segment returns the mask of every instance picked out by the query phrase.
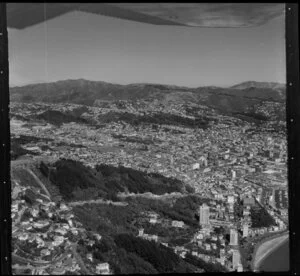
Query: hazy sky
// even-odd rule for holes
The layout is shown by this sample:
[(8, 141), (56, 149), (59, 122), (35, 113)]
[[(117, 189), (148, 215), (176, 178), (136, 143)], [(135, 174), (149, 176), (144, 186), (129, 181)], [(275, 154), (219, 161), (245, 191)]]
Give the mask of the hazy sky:
[(73, 12), (44, 23), (22, 30), (9, 29), (10, 81), (11, 86), (40, 82), (82, 78), (123, 84), (144, 82), (180, 85), (194, 87), (207, 85), (226, 86), (249, 80), (264, 81), (285, 82), (285, 36), (284, 15), (270, 21), (263, 26), (250, 28), (193, 28), (177, 26), (162, 26), (146, 24), (80, 12)]

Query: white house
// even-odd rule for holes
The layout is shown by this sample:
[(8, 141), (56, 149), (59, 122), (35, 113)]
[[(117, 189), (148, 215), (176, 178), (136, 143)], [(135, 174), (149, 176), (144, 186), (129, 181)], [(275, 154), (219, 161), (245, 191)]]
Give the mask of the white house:
[(184, 222), (182, 221), (172, 221), (172, 225), (173, 227), (177, 227), (182, 228), (184, 226)]
[(198, 163), (196, 163), (192, 165), (192, 169), (195, 170), (200, 168), (200, 164)]
[(110, 272), (110, 268), (108, 263), (101, 263), (97, 265), (96, 268), (96, 273), (99, 274), (109, 274)]

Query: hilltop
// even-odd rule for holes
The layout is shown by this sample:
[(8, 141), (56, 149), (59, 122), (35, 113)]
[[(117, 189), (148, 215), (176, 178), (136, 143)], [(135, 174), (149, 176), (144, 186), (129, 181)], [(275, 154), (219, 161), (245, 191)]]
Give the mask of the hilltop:
[(243, 82), (239, 84), (232, 86), (231, 87), (231, 88), (238, 89), (255, 88), (264, 88), (278, 90), (285, 90), (286, 86), (286, 85), (282, 83), (272, 82), (264, 82), (250, 81), (246, 81), (248, 82)]
[(115, 199), (118, 192), (129, 192), (138, 193), (151, 192), (158, 195), (166, 193), (179, 192), (184, 192), (187, 190), (193, 193), (193, 188), (184, 185), (181, 181), (172, 178), (168, 178), (158, 174), (149, 174), (129, 168), (121, 167), (123, 166), (116, 167), (103, 164), (97, 165), (95, 169), (88, 168), (79, 162), (71, 160), (58, 160), (51, 168), (42, 162), (40, 166), (40, 169), (44, 176), (49, 178), (58, 189), (65, 200), (71, 200), (75, 199), (80, 200), (91, 199), (101, 197), (109, 199)]

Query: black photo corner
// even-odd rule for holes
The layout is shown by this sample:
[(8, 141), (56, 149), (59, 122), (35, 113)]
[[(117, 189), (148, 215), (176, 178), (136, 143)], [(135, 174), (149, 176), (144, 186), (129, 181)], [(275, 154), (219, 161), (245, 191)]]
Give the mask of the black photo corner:
[[(298, 19), (299, 7), (298, 3), (285, 3), (286, 63), (286, 109), (288, 164), (288, 188), (289, 208), (288, 208), (289, 232), (290, 272), (265, 272), (262, 274), (271, 275), (296, 275), (300, 274), (300, 225), (299, 221), (300, 217), (300, 103), (299, 70), (299, 23)], [(32, 18), (21, 15), (13, 9), (8, 9), (8, 3), (1, 2), (0, 5), (0, 184), (1, 188), (0, 195), (0, 226), (0, 246), (1, 270), (0, 275), (8, 275), (12, 274), (12, 229), (11, 206), (12, 202), (11, 195), (11, 153), (10, 110), (9, 63), (10, 59), (8, 51), (9, 40), (8, 39), (8, 21), (13, 26), (19, 28), (21, 32), (24, 26), (29, 26), (45, 20), (43, 14), (39, 14), (41, 10), (36, 10)], [(155, 24), (179, 25), (185, 25), (181, 22), (175, 22), (162, 19), (155, 19), (150, 16), (145, 20), (136, 13), (129, 11), (124, 18), (134, 17), (136, 21), (142, 22), (155, 21)], [(55, 17), (65, 13), (72, 9), (72, 7), (62, 5), (61, 9), (49, 12), (49, 17)], [(259, 274), (263, 272), (242, 272), (245, 274)], [(115, 10), (116, 17), (120, 17), (120, 10)], [(109, 13), (112, 11), (108, 9), (102, 13)], [(19, 16), (18, 20), (14, 20), (13, 16)], [(185, 28), (182, 26), (178, 26), (178, 28)], [(25, 9), (24, 12), (31, 12)], [(101, 14), (102, 12), (95, 13)]]

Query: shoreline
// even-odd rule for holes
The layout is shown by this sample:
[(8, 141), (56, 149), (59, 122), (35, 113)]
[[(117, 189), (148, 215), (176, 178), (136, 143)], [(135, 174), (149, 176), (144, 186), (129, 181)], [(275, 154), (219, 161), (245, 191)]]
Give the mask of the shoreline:
[(252, 269), (253, 271), (257, 271), (260, 269), (258, 269), (262, 262), (275, 250), (283, 244), (289, 239), (289, 231), (282, 233), (277, 236), (267, 239), (259, 244), (256, 248), (254, 252), (254, 256), (252, 265)]

